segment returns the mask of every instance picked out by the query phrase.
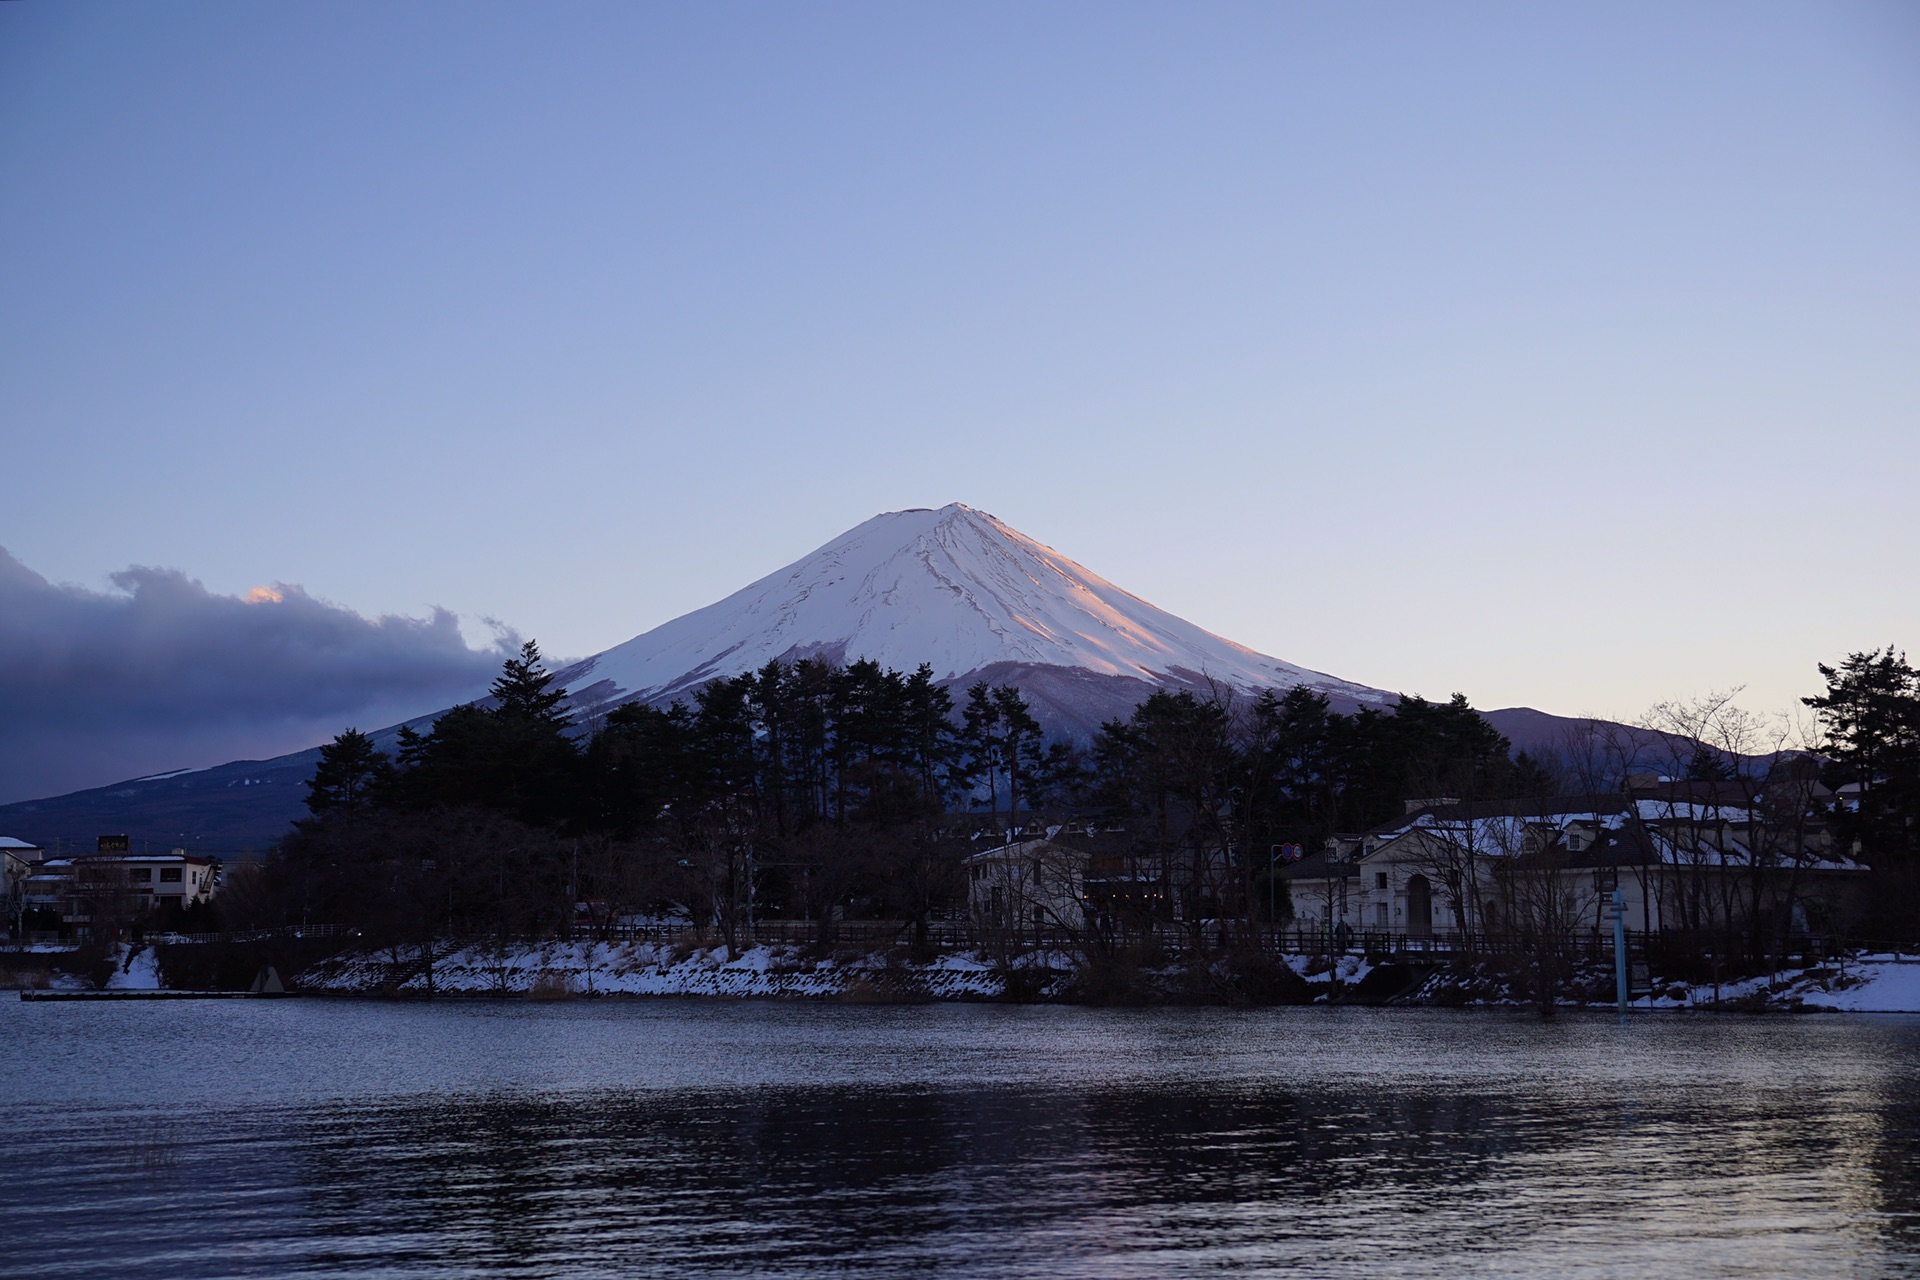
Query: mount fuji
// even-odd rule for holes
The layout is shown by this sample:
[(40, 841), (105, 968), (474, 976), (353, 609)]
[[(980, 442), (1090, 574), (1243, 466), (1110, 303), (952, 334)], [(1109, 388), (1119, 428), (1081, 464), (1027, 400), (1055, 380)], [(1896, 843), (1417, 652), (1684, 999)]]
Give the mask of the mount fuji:
[[(758, 669), (773, 659), (871, 660), (906, 672), (928, 663), (941, 683), (962, 688), (976, 681), (1017, 685), (1048, 733), (1085, 740), (1106, 720), (1125, 717), (1154, 690), (1225, 686), (1243, 694), (1302, 686), (1324, 693), (1338, 710), (1391, 706), (1396, 696), (1257, 653), (1161, 610), (986, 513), (956, 504), (877, 515), (802, 558), (722, 599), (555, 672), (585, 728), (620, 703), (688, 701), (708, 681)], [(229, 852), (269, 845), (303, 812), (304, 786), (318, 758), (318, 747), (300, 753), (143, 778), (55, 797), (0, 806), (0, 830), (46, 841), (88, 841), (99, 832), (124, 832), (206, 852)], [(1487, 717), (1516, 740), (1545, 735), (1559, 720), (1517, 708)], [(398, 725), (372, 734), (379, 746), (391, 751)], [(406, 722), (424, 730), (437, 713)]]
[(621, 702), (686, 700), (707, 682), (752, 671), (775, 659), (869, 660), (907, 672), (928, 663), (941, 683), (963, 686), (977, 680), (1019, 684), (1043, 724), (1055, 733), (1086, 737), (1102, 720), (1125, 714), (1155, 688), (1225, 685), (1242, 692), (1307, 685), (1343, 705), (1388, 704), (1393, 695), (1262, 655), (1161, 610), (982, 511), (956, 503), (937, 509), (915, 509), (879, 514), (784, 568), (722, 599), (559, 672), (577, 710), (588, 716)]

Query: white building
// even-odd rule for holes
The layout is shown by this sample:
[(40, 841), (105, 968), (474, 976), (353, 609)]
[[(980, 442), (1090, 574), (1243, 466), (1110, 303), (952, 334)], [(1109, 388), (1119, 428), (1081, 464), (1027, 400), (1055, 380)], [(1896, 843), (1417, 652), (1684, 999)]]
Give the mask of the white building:
[(1296, 922), (1303, 928), (1430, 938), (1462, 934), (1568, 933), (1611, 927), (1607, 909), (1616, 887), (1624, 897), (1629, 928), (1653, 933), (1724, 926), (1817, 929), (1846, 914), (1864, 879), (1864, 869), (1834, 852), (1825, 830), (1794, 807), (1768, 812), (1756, 800), (1724, 793), (1720, 784), (1679, 783), (1639, 788), (1627, 794), (1479, 804), (1440, 803), (1411, 806), (1408, 815), (1359, 836), (1338, 838), (1294, 869), (1291, 879)]
[(1076, 928), (1084, 923), (1083, 884), (1086, 854), (1048, 839), (1030, 839), (1013, 842), (973, 854), (965, 862), (970, 913), (977, 927), (989, 929)]
[(100, 918), (109, 917), (129, 922), (158, 910), (174, 910), (211, 901), (219, 889), (219, 863), (175, 848), (166, 854), (109, 853), (43, 860), (35, 865), (22, 883), (23, 910), (56, 913), (62, 935), (86, 936)]
[(0, 836), (0, 909), (4, 909), (6, 926), (9, 933), (17, 936), (21, 929), (26, 883), (35, 867), (45, 859), (45, 849), (11, 836)]

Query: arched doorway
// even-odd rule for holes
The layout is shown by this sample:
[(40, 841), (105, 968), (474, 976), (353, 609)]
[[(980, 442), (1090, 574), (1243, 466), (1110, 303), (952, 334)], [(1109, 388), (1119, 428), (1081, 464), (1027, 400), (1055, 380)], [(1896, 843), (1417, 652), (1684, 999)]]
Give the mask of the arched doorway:
[(1407, 934), (1416, 937), (1432, 937), (1432, 894), (1430, 882), (1424, 875), (1415, 874), (1407, 881)]

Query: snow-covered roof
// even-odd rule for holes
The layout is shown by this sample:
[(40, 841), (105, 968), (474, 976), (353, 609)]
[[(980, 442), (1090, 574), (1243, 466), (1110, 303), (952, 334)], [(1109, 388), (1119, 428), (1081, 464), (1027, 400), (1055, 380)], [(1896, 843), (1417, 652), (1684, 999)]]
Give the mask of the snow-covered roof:
[(0, 849), (13, 850), (41, 850), (41, 846), (10, 836), (0, 836)]
[(1576, 823), (1616, 830), (1624, 824), (1630, 811), (1625, 797), (1583, 795), (1514, 802), (1488, 802), (1429, 806), (1376, 827), (1370, 834), (1380, 838), (1396, 837), (1420, 829), (1449, 831), (1464, 834), (1470, 824), (1478, 835), (1506, 830), (1513, 825), (1563, 829)]
[(1637, 813), (1643, 822), (1725, 822), (1742, 823), (1749, 820), (1751, 812), (1747, 807), (1712, 803), (1700, 803), (1684, 801), (1638, 799), (1636, 803)]
[(1065, 848), (1048, 838), (1031, 838), (1010, 843), (1005, 843), (969, 854), (966, 860), (971, 863), (1015, 860), (1048, 851)]
[(129, 863), (138, 864), (171, 863), (211, 865), (211, 860), (200, 856), (168, 852), (164, 854), (103, 854), (81, 855), (74, 860), (90, 863)]

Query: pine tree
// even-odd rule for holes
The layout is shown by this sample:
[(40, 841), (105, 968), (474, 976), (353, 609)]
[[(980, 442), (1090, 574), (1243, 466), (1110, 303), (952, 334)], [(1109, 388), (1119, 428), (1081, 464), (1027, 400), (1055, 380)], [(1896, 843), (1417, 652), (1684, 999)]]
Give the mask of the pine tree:
[(372, 806), (381, 790), (392, 777), (392, 764), (375, 746), (370, 736), (350, 727), (320, 749), (320, 757), (308, 786), (306, 805), (315, 818), (335, 814), (355, 815), (364, 812)]
[(934, 813), (944, 810), (964, 782), (964, 770), (960, 765), (960, 740), (953, 721), (954, 702), (948, 689), (936, 683), (931, 665), (922, 663), (905, 682), (904, 730), (906, 763), (918, 776), (924, 802)]
[(962, 751), (963, 766), (969, 792), (984, 783), (994, 826), (998, 826), (998, 790), (1003, 760), (1003, 737), (1000, 708), (996, 702), (990, 685), (983, 681), (969, 687), (963, 712)]
[(1852, 785), (1855, 793), (1836, 802), (1832, 816), (1846, 851), (1864, 861), (1875, 872), (1879, 927), (1908, 937), (1920, 933), (1920, 675), (1900, 652), (1891, 648), (1851, 654), (1839, 667), (1818, 666), (1828, 685), (1825, 694), (1802, 701), (1818, 713), (1828, 760), (1827, 781), (1836, 786)]
[(505, 661), (501, 674), (489, 688), (497, 704), (493, 714), (504, 719), (518, 720), (530, 727), (563, 732), (571, 719), (570, 713), (562, 709), (566, 696), (564, 689), (553, 689), (554, 677), (545, 668), (537, 643), (531, 639), (524, 642), (518, 655)]
[(1035, 789), (1034, 784), (1044, 780), (1041, 776), (1044, 767), (1043, 732), (1016, 686), (997, 686), (993, 692), (994, 705), (999, 714), (1002, 771), (1008, 782), (1009, 804), (1009, 839), (1018, 823), (1018, 808), (1024, 799), (1032, 809), (1036, 797), (1028, 794)]

